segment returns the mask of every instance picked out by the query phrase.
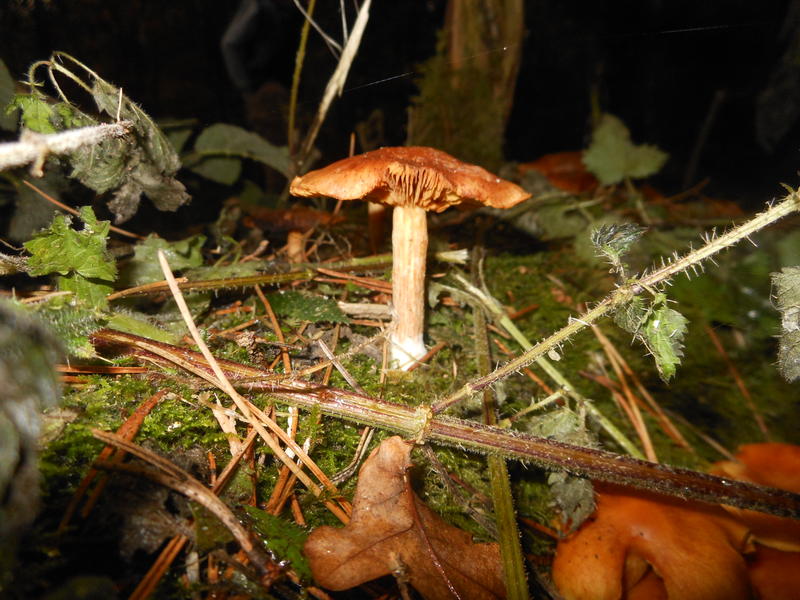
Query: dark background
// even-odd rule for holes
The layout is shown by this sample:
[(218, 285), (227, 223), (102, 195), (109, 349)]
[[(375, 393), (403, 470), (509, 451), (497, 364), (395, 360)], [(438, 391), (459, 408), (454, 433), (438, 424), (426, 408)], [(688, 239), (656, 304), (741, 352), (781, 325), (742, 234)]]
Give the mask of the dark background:
[[(778, 183), (796, 184), (800, 129), (787, 121), (787, 131), (770, 150), (757, 143), (755, 125), (756, 102), (785, 51), (794, 31), (780, 37), (791, 2), (739, 0), (708, 2), (677, 0), (628, 1), (530, 0), (526, 3), (526, 30), (516, 94), (506, 138), (506, 158), (525, 162), (548, 152), (585, 148), (589, 134), (590, 88), (599, 89), (602, 108), (621, 117), (631, 129), (635, 141), (655, 143), (672, 155), (657, 183), (667, 195), (680, 191), (686, 166), (715, 93), (725, 92), (694, 178), (712, 178), (705, 192), (734, 199), (751, 208), (782, 192)], [(117, 84), (156, 118), (197, 118), (202, 125), (222, 121), (246, 125), (242, 94), (230, 82), (220, 50), (220, 41), (238, 3), (215, 0), (38, 1), (30, 0), (0, 0), (0, 55), (19, 79), (32, 61), (47, 58), (52, 50), (64, 50), (85, 62), (105, 78)], [(362, 46), (350, 72), (344, 95), (336, 101), (318, 139), (323, 164), (346, 155), (350, 132), (376, 108), (383, 110), (386, 144), (399, 145), (405, 142), (406, 107), (414, 93), (418, 65), (434, 52), (436, 31), (443, 25), (444, 0), (395, 1), (375, 0)], [(289, 89), (302, 19), (291, 0), (275, 0), (273, 18), (265, 19), (258, 52), (263, 60), (252, 71), (254, 82), (271, 81)], [(306, 118), (313, 113), (336, 60), (312, 29), (300, 91), (300, 113)], [(339, 1), (318, 0), (316, 18), (327, 32), (341, 41)], [(277, 104), (263, 107), (279, 123), (284, 110)], [(349, 22), (354, 19), (353, 2), (346, 0)], [(280, 141), (285, 132), (278, 126), (273, 136)]]

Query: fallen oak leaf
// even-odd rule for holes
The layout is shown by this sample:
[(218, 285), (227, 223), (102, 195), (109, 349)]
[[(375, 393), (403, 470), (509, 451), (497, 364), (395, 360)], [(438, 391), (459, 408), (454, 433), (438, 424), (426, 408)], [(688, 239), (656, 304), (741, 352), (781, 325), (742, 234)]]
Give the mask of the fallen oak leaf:
[(505, 598), (498, 544), (475, 544), (470, 534), (447, 524), (424, 504), (411, 490), (405, 474), (412, 465), (410, 459), (411, 445), (394, 435), (373, 451), (360, 470), (351, 521), (345, 528), (320, 527), (312, 532), (303, 548), (315, 579), (323, 587), (337, 591), (348, 589), (402, 568), (409, 583), (427, 600), (462, 598), (473, 600)]

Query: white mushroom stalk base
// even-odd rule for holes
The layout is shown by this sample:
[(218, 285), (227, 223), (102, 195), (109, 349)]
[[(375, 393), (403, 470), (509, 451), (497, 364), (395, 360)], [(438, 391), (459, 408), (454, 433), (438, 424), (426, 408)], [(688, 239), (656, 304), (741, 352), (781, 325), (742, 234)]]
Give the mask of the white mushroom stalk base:
[(423, 337), (425, 298), (425, 283), (426, 259), (428, 242), (426, 212), (423, 208), (412, 206), (395, 206), (393, 216), (393, 229), (392, 234), (393, 256), (392, 284), (393, 290), (393, 316), (389, 340), (391, 345), (391, 368), (407, 370), (426, 354)]

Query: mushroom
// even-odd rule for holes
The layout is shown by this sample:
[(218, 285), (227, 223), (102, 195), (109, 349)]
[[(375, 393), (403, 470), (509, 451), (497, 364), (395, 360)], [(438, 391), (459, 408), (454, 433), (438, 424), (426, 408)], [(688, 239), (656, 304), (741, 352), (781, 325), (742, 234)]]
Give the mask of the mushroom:
[(501, 179), (478, 166), (464, 163), (444, 152), (428, 147), (386, 147), (342, 160), (293, 180), (289, 191), (294, 195), (302, 197), (326, 196), (340, 200), (366, 200), (394, 207), (392, 240), (393, 248), (393, 317), (390, 334), (392, 365), (405, 371), (426, 354), (423, 338), (425, 266), (428, 241), (426, 211), (440, 212), (453, 205), (467, 203), (507, 209), (530, 197), (529, 193), (513, 183)]
[[(780, 600), (800, 597), (800, 523), (795, 520), (724, 506), (727, 511), (750, 528), (754, 541), (753, 548), (754, 552), (748, 555), (748, 567), (751, 582), (758, 598), (765, 600)], [(743, 445), (736, 454), (736, 461), (726, 461), (715, 463), (710, 470), (714, 474), (800, 493), (800, 446), (782, 443), (761, 443)]]
[[(737, 462), (725, 461), (715, 463), (710, 470), (712, 474), (757, 484), (771, 486), (800, 494), (800, 446), (782, 443), (743, 444), (736, 455)], [(794, 519), (775, 516), (725, 505), (726, 510), (750, 528), (755, 541), (763, 545), (789, 552), (800, 552), (800, 522)]]
[(593, 518), (582, 525), (578, 531), (559, 542), (552, 568), (552, 577), (560, 594), (567, 600), (615, 600), (621, 598), (668, 598), (674, 600), (746, 599), (751, 597), (745, 560), (741, 553), (747, 546), (747, 529), (718, 508), (675, 499), (669, 499), (639, 491), (634, 492), (608, 484), (597, 484), (597, 510)]

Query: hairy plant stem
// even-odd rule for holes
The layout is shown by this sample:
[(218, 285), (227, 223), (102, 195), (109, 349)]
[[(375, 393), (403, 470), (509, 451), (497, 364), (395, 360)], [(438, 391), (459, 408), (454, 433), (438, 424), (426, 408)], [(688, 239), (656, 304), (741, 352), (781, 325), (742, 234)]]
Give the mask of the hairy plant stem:
[[(544, 356), (539, 356), (533, 360), (559, 387), (565, 395), (570, 397), (576, 404), (584, 408), (600, 425), (622, 449), (634, 458), (645, 459), (644, 455), (624, 433), (594, 405), (591, 400), (578, 393), (566, 377)], [(532, 349), (533, 345), (524, 335), (508, 316), (498, 301), (486, 291), (472, 285), (460, 276), (456, 276), (457, 280), (465, 287), (466, 291), (474, 296), (503, 328), (514, 338), (524, 351)]]
[[(800, 519), (800, 495), (784, 491), (635, 459), (604, 451), (575, 446), (498, 427), (444, 416), (434, 416), (429, 405), (416, 407), (394, 404), (358, 393), (280, 376), (272, 372), (219, 359), (216, 361), (236, 388), (243, 391), (266, 393), (282, 402), (304, 408), (318, 410), (324, 414), (393, 431), (422, 443), (429, 442), (442, 444), (476, 452), (488, 453), (509, 459), (528, 461), (542, 467), (567, 471), (573, 474), (648, 490), (659, 493), (716, 504), (720, 503)], [(103, 353), (135, 354), (151, 363), (173, 366), (192, 362), (194, 371), (211, 372), (211, 368), (200, 353), (109, 329), (100, 329), (91, 336), (95, 345)]]
[(571, 318), (566, 326), (519, 356), (511, 360), (488, 375), (469, 382), (456, 392), (431, 406), (433, 413), (437, 414), (527, 366), (550, 351), (557, 349), (568, 339), (597, 320), (623, 306), (638, 294), (668, 283), (673, 276), (682, 272), (687, 273), (690, 269), (694, 272), (702, 268), (702, 263), (717, 253), (732, 246), (763, 228), (800, 209), (800, 193), (791, 189), (789, 194), (779, 203), (771, 206), (748, 221), (720, 236), (707, 235), (703, 246), (664, 264), (659, 268), (627, 282), (619, 287), (597, 305), (578, 318)]

